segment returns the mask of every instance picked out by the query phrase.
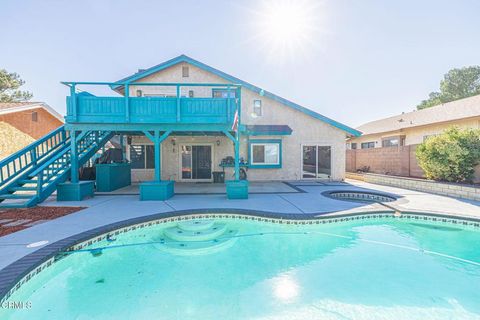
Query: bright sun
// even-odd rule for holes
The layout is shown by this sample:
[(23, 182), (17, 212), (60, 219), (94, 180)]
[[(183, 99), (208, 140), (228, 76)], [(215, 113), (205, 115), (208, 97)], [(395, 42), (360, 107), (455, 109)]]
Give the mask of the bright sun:
[(321, 3), (320, 1), (306, 0), (266, 0), (262, 2), (261, 7), (256, 10), (257, 18), (254, 24), (257, 36), (257, 40), (262, 42), (262, 47), (271, 56), (278, 58), (283, 59), (295, 56), (299, 53), (304, 53), (310, 46), (315, 44), (317, 32), (319, 30), (318, 23), (320, 11), (318, 8)]

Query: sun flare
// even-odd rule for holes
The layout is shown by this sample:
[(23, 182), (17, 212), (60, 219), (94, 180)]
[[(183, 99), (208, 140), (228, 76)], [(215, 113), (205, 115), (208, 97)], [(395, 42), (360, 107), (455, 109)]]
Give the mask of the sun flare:
[(265, 0), (255, 12), (258, 15), (254, 25), (258, 43), (261, 43), (262, 50), (267, 52), (271, 58), (284, 59), (296, 56), (300, 53), (304, 54), (307, 51), (315, 44), (318, 36), (321, 11), (319, 7), (322, 1), (304, 0), (295, 1), (291, 0)]

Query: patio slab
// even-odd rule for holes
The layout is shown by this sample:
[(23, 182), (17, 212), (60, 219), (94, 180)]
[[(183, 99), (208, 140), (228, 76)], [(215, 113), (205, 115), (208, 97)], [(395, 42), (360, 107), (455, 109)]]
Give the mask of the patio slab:
[[(226, 185), (223, 183), (199, 183), (179, 182), (175, 182), (175, 194), (200, 194), (204, 195), (209, 194), (226, 194)], [(280, 181), (271, 181), (265, 182), (259, 181), (249, 183), (249, 194), (264, 193), (298, 193), (300, 191), (288, 184)], [(96, 195), (139, 195), (139, 186), (138, 182), (111, 192), (96, 192)]]

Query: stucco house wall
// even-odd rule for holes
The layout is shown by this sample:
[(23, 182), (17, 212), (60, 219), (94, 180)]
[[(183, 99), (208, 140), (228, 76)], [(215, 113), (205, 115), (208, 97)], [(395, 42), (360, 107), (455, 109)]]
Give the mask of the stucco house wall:
[[(342, 180), (345, 176), (345, 145), (346, 133), (340, 129), (280, 103), (271, 99), (242, 87), (242, 115), (241, 120), (244, 125), (264, 124), (269, 125), (288, 125), (294, 131), (288, 136), (256, 136), (251, 139), (282, 139), (282, 168), (266, 169), (248, 168), (248, 180), (294, 180), (301, 179), (301, 153), (303, 144), (315, 144), (327, 146), (331, 146), (332, 165), (331, 180)], [(221, 171), (218, 165), (225, 156), (233, 156), (233, 144), (226, 136), (212, 137), (207, 136), (195, 137), (172, 137), (162, 143), (162, 179), (168, 179), (179, 180), (179, 173), (180, 153), (178, 145), (184, 142), (199, 143), (213, 143), (213, 151), (214, 157), (212, 171)], [(211, 73), (192, 65), (186, 63), (178, 64), (139, 80), (136, 82), (223, 83), (227, 83), (224, 79)], [(142, 90), (142, 95), (157, 94), (175, 95), (175, 87), (130, 86), (130, 95), (135, 96), (138, 90)], [(181, 95), (188, 96), (188, 90), (194, 90), (194, 97), (212, 97), (212, 88), (206, 87), (181, 87)], [(133, 180), (150, 180), (153, 176), (153, 170), (147, 171), (134, 170)], [(248, 137), (242, 135), (240, 156), (248, 160)], [(262, 100), (262, 116), (257, 117), (253, 115), (253, 106), (254, 100)], [(189, 78), (182, 77), (182, 68), (187, 64), (189, 68)], [(151, 143), (144, 137), (134, 137), (133, 141)], [(172, 148), (171, 138), (176, 138), (177, 149)], [(226, 179), (231, 178), (231, 169), (227, 169)], [(220, 140), (220, 146), (216, 145), (216, 140)]]

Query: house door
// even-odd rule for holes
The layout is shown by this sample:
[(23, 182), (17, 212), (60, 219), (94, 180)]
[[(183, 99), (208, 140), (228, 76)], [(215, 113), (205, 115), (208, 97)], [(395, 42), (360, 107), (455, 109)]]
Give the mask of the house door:
[(315, 179), (320, 178), (331, 178), (331, 146), (313, 145), (302, 145), (302, 178), (307, 179), (311, 178)]
[(181, 149), (181, 180), (188, 181), (211, 181), (212, 177), (212, 145), (182, 145), (180, 151)]

